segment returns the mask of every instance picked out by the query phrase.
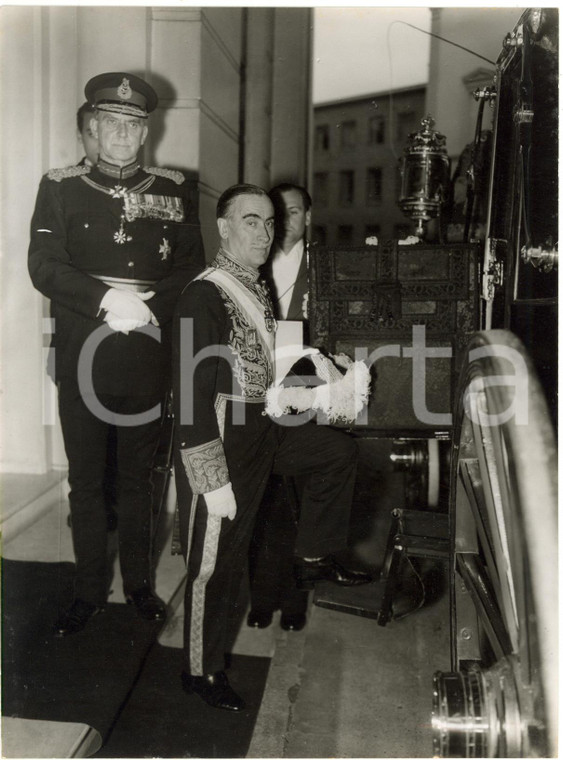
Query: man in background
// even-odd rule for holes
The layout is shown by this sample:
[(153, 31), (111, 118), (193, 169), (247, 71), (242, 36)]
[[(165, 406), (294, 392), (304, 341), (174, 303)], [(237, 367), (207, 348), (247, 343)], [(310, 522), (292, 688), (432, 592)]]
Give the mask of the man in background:
[[(293, 571), (293, 557), (299, 513), (299, 495), (304, 484), (288, 477), (272, 475), (257, 516), (249, 552), (250, 606), (247, 623), (250, 627), (264, 628), (270, 626), (275, 610), (281, 610), (280, 625), (286, 631), (299, 631), (305, 626), (308, 601), (308, 591), (296, 587)], [(306, 303), (308, 296), (308, 269), (306, 232), (311, 220), (312, 199), (306, 189), (296, 184), (283, 183), (268, 192), (275, 210), (275, 237), (270, 256), (262, 270), (271, 292), (276, 318), (280, 320), (297, 320), (303, 323), (306, 337)]]
[(271, 189), (269, 195), (275, 210), (275, 238), (270, 258), (262, 270), (272, 293), (276, 318), (280, 320), (298, 320), (302, 321), (306, 319), (306, 303), (308, 292), (308, 268), (306, 230), (311, 221), (312, 199), (305, 188), (295, 184), (283, 183)]
[(99, 147), (98, 146), (98, 140), (92, 132), (91, 121), (95, 114), (95, 108), (87, 101), (80, 106), (77, 112), (76, 116), (78, 136), (84, 148), (85, 155), (78, 164), (80, 165), (95, 166), (98, 160)]

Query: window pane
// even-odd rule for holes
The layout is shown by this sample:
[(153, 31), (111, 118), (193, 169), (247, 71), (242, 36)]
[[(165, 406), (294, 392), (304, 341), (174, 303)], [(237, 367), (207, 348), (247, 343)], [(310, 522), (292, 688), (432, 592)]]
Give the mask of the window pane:
[(365, 226), (365, 238), (372, 237), (379, 237), (381, 229), (379, 224), (369, 224)]
[(337, 239), (338, 243), (343, 245), (352, 244), (353, 240), (353, 225), (339, 225), (337, 229)]
[(385, 141), (385, 119), (381, 116), (370, 116), (368, 123), (368, 144), (383, 144)]
[(313, 184), (313, 196), (315, 199), (315, 205), (320, 206), (326, 206), (328, 203), (328, 174), (324, 172), (314, 173)]
[(382, 199), (383, 172), (381, 168), (375, 167), (367, 170), (366, 181), (366, 205), (374, 205), (380, 203)]
[(404, 239), (413, 233), (412, 226), (408, 224), (398, 224), (394, 226), (394, 238), (399, 239)]
[(330, 148), (330, 131), (328, 125), (318, 125), (315, 129), (315, 150), (320, 151), (328, 151)]
[(313, 225), (313, 231), (312, 238), (313, 242), (316, 242), (321, 245), (326, 245), (327, 241), (327, 231), (325, 226), (321, 225)]
[(341, 171), (339, 174), (339, 203), (342, 205), (351, 205), (354, 201), (354, 171)]
[(398, 165), (396, 169), (395, 182), (395, 189), (396, 197), (398, 200), (401, 196), (402, 186), (402, 170), (401, 165)]
[(355, 147), (356, 143), (356, 121), (345, 121), (340, 124), (341, 140), (341, 148), (351, 148)]
[(416, 131), (417, 127), (416, 120), (416, 116), (414, 112), (408, 111), (410, 112), (397, 113), (397, 141), (401, 144), (406, 142), (410, 133)]

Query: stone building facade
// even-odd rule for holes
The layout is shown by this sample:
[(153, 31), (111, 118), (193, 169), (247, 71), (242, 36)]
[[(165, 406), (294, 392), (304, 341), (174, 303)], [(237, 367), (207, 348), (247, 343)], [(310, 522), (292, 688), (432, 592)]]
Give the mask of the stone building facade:
[(347, 99), (318, 104), (314, 108), (313, 163), (312, 195), (313, 199), (313, 225), (312, 238), (322, 244), (355, 245), (363, 244), (366, 238), (374, 235), (381, 239), (401, 238), (410, 233), (415, 227), (398, 206), (401, 182), (400, 166), (408, 134), (417, 130), (425, 113), (426, 85), (421, 85)]

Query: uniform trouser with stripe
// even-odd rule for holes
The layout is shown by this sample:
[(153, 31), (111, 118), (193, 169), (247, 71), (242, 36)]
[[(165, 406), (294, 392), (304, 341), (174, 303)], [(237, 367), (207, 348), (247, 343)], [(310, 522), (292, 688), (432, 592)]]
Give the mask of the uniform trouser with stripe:
[(255, 408), (250, 410), (245, 425), (225, 425), (224, 444), (229, 472), (237, 504), (235, 520), (209, 516), (202, 496), (192, 498), (184, 470), (178, 457), (176, 463), (182, 547), (187, 557), (184, 642), (185, 670), (193, 675), (217, 672), (225, 667), (224, 655), (228, 647), (229, 625), (238, 596), (255, 519), (270, 473), (309, 477), (303, 493), (295, 550), (298, 556), (319, 557), (345, 548), (349, 516), (355, 480), (357, 450), (355, 441), (345, 434), (326, 427), (309, 423), (295, 427), (288, 427), (272, 422)]
[[(76, 565), (75, 596), (95, 604), (102, 604), (107, 600), (109, 573), (107, 554), (107, 516), (104, 484), (110, 423), (102, 420), (87, 407), (75, 382), (63, 379), (59, 384), (59, 410), (66, 453), (69, 463), (70, 505), (73, 543)], [(116, 473), (119, 558), (125, 594), (151, 583), (150, 541), (151, 537), (151, 469), (160, 431), (160, 418), (153, 422), (141, 425), (116, 427)], [(158, 404), (161, 398), (155, 396), (121, 397), (98, 394), (98, 400), (106, 409), (118, 414), (131, 415), (143, 412)]]

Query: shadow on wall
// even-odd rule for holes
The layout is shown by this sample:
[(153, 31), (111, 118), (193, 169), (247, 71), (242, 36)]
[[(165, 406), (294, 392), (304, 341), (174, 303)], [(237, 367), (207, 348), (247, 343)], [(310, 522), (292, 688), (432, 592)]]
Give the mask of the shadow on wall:
[[(168, 78), (153, 72), (147, 73), (133, 69), (129, 72), (144, 79), (157, 91), (159, 98), (159, 105), (150, 117), (150, 130), (148, 139), (140, 154), (141, 158), (141, 163), (150, 166), (158, 165), (155, 159), (156, 148), (165, 137), (167, 126), (167, 118), (170, 107), (174, 105), (177, 98), (177, 90)], [(170, 169), (179, 170), (185, 175), (188, 180), (198, 182), (199, 178), (199, 172), (193, 169), (188, 169), (182, 166), (167, 162), (166, 168)]]

